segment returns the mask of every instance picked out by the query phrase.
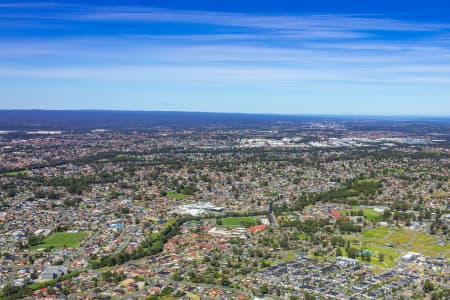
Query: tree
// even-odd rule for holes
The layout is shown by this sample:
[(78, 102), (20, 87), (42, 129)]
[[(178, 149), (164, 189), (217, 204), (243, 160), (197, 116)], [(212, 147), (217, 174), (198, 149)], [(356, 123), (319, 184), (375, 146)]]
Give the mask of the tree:
[(423, 288), (424, 292), (427, 293), (428, 293), (434, 290), (434, 286), (428, 278), (424, 283)]
[(356, 248), (350, 247), (351, 248), (347, 248), (346, 250), (348, 257), (352, 258), (352, 259), (356, 258), (358, 254), (358, 250)]
[(32, 233), (31, 233), (27, 235), (27, 241), (29, 246), (33, 246), (38, 245), (42, 242), (42, 238)]
[(170, 296), (174, 291), (174, 289), (172, 287), (168, 286), (164, 288), (163, 289), (160, 294), (162, 295), (160, 296)]
[(268, 285), (266, 284), (264, 284), (260, 286), (259, 290), (260, 294), (264, 295), (269, 293)]
[(180, 281), (182, 280), (182, 276), (181, 276), (180, 272), (176, 271), (178, 272), (175, 272), (172, 276), (172, 280), (175, 281)]
[(316, 299), (315, 296), (307, 292), (305, 292), (304, 295), (304, 299), (307, 300), (314, 300)]
[(229, 286), (230, 282), (228, 279), (229, 278), (223, 277), (221, 280), (221, 285), (225, 287)]

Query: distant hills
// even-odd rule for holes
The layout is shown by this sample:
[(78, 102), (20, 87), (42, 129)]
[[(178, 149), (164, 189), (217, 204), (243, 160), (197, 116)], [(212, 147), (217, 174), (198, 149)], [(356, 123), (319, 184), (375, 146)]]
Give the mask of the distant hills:
[(0, 130), (89, 130), (101, 128), (106, 129), (146, 129), (158, 127), (164, 127), (177, 129), (186, 128), (216, 128), (220, 127), (235, 128), (256, 128), (268, 126), (274, 126), (301, 125), (307, 122), (348, 122), (358, 127), (363, 124), (378, 127), (384, 127), (389, 123), (397, 126), (401, 123), (443, 123), (450, 124), (450, 117), (396, 116), (343, 116), (321, 115), (282, 115), (260, 114), (218, 113), (194, 112), (141, 111), (114, 111), (92, 110), (0, 110)]

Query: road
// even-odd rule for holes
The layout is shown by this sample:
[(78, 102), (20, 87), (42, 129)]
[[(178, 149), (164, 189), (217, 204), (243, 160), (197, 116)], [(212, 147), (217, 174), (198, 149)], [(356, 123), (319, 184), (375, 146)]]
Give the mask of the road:
[(273, 209), (273, 203), (276, 201), (271, 201), (269, 204), (268, 208), (269, 210), (270, 221), (273, 228), (278, 228), (279, 226), (277, 219), (274, 213), (272, 207)]

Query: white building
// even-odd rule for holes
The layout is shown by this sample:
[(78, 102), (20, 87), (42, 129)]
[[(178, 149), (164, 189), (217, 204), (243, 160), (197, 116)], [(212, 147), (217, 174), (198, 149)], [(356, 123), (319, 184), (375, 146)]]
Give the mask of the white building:
[(345, 257), (340, 256), (336, 257), (336, 264), (339, 266), (345, 267), (350, 266), (354, 266), (359, 264), (358, 260), (346, 257)]
[(64, 266), (46, 266), (40, 275), (39, 278), (39, 280), (44, 281), (53, 280), (62, 276), (68, 273), (68, 268)]
[(403, 260), (401, 261), (407, 262), (411, 262), (421, 257), (421, 255), (422, 254), (413, 252), (409, 252), (404, 255), (403, 255), (401, 259)]

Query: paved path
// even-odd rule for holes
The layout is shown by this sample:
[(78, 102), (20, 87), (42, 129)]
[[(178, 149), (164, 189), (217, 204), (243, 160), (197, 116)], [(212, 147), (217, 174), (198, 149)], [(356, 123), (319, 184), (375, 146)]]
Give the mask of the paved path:
[(407, 244), (407, 245), (411, 246), (412, 244), (413, 243), (414, 243), (417, 238), (417, 232), (414, 232), (413, 236), (410, 238)]
[(268, 212), (269, 210), (270, 216), (270, 220), (272, 227), (277, 228), (279, 227), (279, 225), (277, 221), (277, 219), (273, 211), (272, 209), (271, 211), (271, 207), (273, 207), (273, 203), (276, 201), (273, 201), (269, 203)]
[(384, 237), (383, 239), (386, 240), (388, 240), (393, 233), (392, 231), (389, 231)]

